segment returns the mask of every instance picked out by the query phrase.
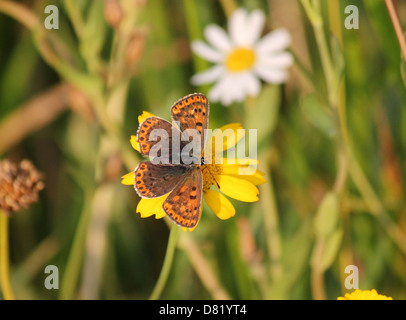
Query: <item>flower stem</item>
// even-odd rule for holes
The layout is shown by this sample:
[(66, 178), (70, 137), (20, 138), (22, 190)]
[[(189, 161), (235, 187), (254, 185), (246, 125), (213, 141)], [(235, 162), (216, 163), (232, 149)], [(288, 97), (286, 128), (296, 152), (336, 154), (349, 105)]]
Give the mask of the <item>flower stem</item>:
[(405, 256), (406, 254), (406, 236), (402, 230), (393, 221), (389, 216), (388, 212), (386, 211), (379, 198), (376, 194), (358, 163), (355, 159), (351, 159), (349, 168), (351, 177), (353, 181), (360, 193), (371, 214), (375, 217), (385, 231), (392, 240), (398, 247)]
[(14, 297), (12, 289), (10, 280), (9, 265), (9, 231), (8, 233), (9, 225), (9, 219), (0, 209), (0, 276), (2, 293), (5, 300), (14, 300)]
[(392, 0), (385, 0), (386, 5), (391, 19), (398, 39), (401, 49), (403, 57), (406, 62), (406, 42), (402, 29), (402, 27), (399, 21), (394, 5)]
[(311, 270), (311, 287), (314, 299), (317, 300), (326, 300), (326, 293), (324, 279), (324, 272), (320, 269), (319, 265), (323, 255), (323, 251), (325, 250), (325, 245), (324, 241), (317, 241), (314, 248), (315, 259), (316, 263), (315, 262)]
[(89, 223), (91, 216), (91, 200), (93, 197), (93, 191), (88, 191), (88, 189), (85, 193), (84, 203), (80, 218), (75, 235), (66, 266), (66, 270), (62, 279), (60, 294), (59, 298), (63, 300), (70, 300), (74, 298), (76, 288), (80, 274), (82, 265), (85, 248), (85, 244), (88, 228)]
[(185, 232), (180, 239), (179, 243), (179, 247), (183, 249), (188, 257), (189, 260), (200, 279), (202, 283), (207, 290), (215, 300), (229, 300), (231, 299), (228, 293), (223, 287), (208, 260), (203, 254), (200, 249), (193, 237), (189, 234)]
[[(336, 77), (329, 50), (324, 33), (323, 26), (323, 22), (319, 23), (313, 23), (313, 27), (318, 48), (326, 80), (328, 95), (328, 99), (330, 106), (334, 108), (337, 104), (337, 92)], [(321, 2), (318, 0), (313, 2), (319, 15), (321, 16)]]
[(279, 225), (278, 214), (275, 197), (272, 178), (270, 170), (265, 170), (265, 175), (267, 178), (267, 182), (262, 186), (264, 194), (268, 195), (261, 197), (261, 203), (263, 210), (264, 225), (266, 233), (266, 238), (270, 263), (270, 269), (271, 281), (276, 281), (280, 277), (282, 273), (281, 254), (282, 253), (281, 246), (281, 240), (279, 230)]
[(172, 264), (175, 251), (176, 247), (177, 240), (179, 235), (179, 226), (172, 226), (170, 232), (167, 248), (162, 268), (157, 282), (149, 299), (150, 300), (158, 300), (161, 295), (168, 278)]

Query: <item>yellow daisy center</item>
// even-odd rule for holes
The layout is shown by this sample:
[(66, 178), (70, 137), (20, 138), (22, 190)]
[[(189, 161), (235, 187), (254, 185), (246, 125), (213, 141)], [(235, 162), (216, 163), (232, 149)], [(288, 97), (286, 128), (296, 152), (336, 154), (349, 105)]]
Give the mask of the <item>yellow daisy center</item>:
[(201, 166), (201, 170), (203, 175), (203, 191), (205, 191), (209, 190), (212, 185), (218, 186), (217, 185), (216, 176), (220, 175), (222, 173), (222, 169), (221, 165), (213, 164), (205, 164)]
[(254, 64), (255, 60), (255, 54), (253, 50), (249, 48), (237, 48), (228, 54), (225, 64), (228, 70), (232, 72), (238, 72), (251, 69)]

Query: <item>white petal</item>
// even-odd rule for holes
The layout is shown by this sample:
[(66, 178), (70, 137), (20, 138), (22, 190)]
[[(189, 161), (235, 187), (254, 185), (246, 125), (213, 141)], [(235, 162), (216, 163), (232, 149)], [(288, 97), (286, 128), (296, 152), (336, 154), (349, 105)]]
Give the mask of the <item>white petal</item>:
[(212, 46), (220, 51), (224, 52), (228, 52), (231, 50), (232, 46), (230, 39), (227, 34), (223, 29), (213, 23), (205, 28), (204, 33), (207, 40)]
[(253, 45), (260, 37), (262, 31), (264, 27), (265, 21), (265, 14), (260, 10), (255, 10), (249, 15), (247, 23), (247, 35), (249, 43), (249, 45)]
[(288, 52), (279, 52), (279, 53), (268, 55), (263, 54), (258, 56), (257, 66), (261, 67), (270, 68), (275, 68), (279, 69), (286, 68), (292, 65), (293, 61), (294, 61), (292, 55)]
[(247, 95), (252, 96), (257, 96), (260, 90), (261, 85), (259, 79), (251, 72), (245, 72), (243, 73), (232, 73), (224, 74), (220, 80), (215, 84), (208, 94), (209, 99), (214, 102), (220, 101), (223, 105), (227, 106), (234, 102), (240, 102), (244, 100)]
[(219, 79), (219, 78), (224, 72), (224, 67), (221, 65), (216, 65), (203, 72), (197, 74), (192, 76), (191, 81), (192, 85), (199, 85), (204, 84), (211, 83)]
[(288, 76), (287, 72), (283, 70), (271, 68), (265, 68), (255, 67), (255, 71), (260, 78), (269, 83), (277, 84), (285, 82)]
[(244, 75), (246, 73), (241, 73), (237, 74), (233, 73), (230, 73), (227, 79), (227, 84), (224, 88), (223, 93), (221, 99), (222, 103), (227, 106), (236, 101), (239, 102), (243, 101), (245, 97), (245, 83), (246, 83)]
[(225, 91), (223, 93), (221, 100), (222, 104), (226, 106), (229, 106), (232, 102), (237, 100), (236, 97), (238, 95), (238, 91), (234, 89), (236, 87), (232, 86), (227, 86)]
[(216, 102), (217, 102), (221, 100), (221, 97), (224, 92), (226, 85), (227, 87), (228, 75), (223, 75), (217, 83), (212, 87), (208, 93), (208, 96), (211, 101)]
[(234, 74), (227, 73), (223, 76), (209, 92), (208, 95), (209, 99), (214, 102), (219, 101), (226, 106), (230, 105), (233, 101), (236, 94), (236, 87), (238, 83)]
[(224, 58), (224, 55), (220, 52), (210, 47), (205, 43), (202, 41), (198, 40), (192, 42), (191, 47), (194, 52), (201, 57), (211, 62), (222, 62)]
[(290, 45), (291, 39), (289, 32), (285, 29), (281, 28), (274, 31), (268, 34), (260, 40), (256, 47), (257, 52), (260, 54), (273, 52), (283, 50), (287, 48)]
[(245, 75), (245, 90), (248, 96), (255, 97), (259, 94), (261, 86), (260, 80), (253, 74), (250, 72)]
[(240, 8), (235, 11), (232, 15), (229, 20), (228, 26), (230, 35), (233, 42), (235, 46), (246, 46), (248, 45), (247, 28), (247, 16), (248, 14), (246, 10)]
[(245, 85), (245, 80), (244, 76), (239, 76), (235, 78), (235, 82), (233, 86), (231, 87), (230, 88), (230, 96), (232, 97), (232, 101), (241, 102), (244, 100), (245, 96), (245, 88), (244, 83)]

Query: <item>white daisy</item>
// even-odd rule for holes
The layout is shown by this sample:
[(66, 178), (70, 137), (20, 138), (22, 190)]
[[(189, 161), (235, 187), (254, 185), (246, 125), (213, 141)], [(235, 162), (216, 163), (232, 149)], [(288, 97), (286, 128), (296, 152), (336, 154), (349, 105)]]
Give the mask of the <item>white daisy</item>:
[(286, 29), (278, 29), (260, 38), (265, 22), (265, 14), (259, 10), (255, 10), (249, 13), (244, 9), (237, 9), (229, 19), (228, 27), (229, 35), (217, 25), (211, 24), (205, 28), (204, 34), (209, 44), (199, 40), (192, 42), (192, 49), (196, 54), (209, 61), (215, 63), (213, 67), (203, 72), (194, 75), (191, 79), (192, 84), (198, 85), (216, 82), (207, 95), (211, 101), (220, 101), (225, 105), (229, 105), (235, 101), (242, 101), (247, 95), (254, 97), (258, 95), (261, 87), (260, 79), (268, 83), (277, 84), (283, 83), (288, 77), (287, 69), (293, 62), (293, 57), (286, 49), (290, 44), (290, 36)]

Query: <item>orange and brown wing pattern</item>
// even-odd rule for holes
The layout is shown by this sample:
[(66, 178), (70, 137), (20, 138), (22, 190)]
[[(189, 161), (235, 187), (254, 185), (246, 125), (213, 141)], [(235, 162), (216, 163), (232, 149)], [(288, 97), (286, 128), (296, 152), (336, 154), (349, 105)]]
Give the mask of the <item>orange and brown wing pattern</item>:
[[(161, 149), (161, 152), (167, 152), (168, 155), (172, 155), (172, 130), (176, 130), (169, 121), (163, 119), (158, 117), (150, 117), (140, 124), (137, 134), (137, 140), (139, 144), (140, 148), (140, 152), (144, 155), (149, 156), (152, 147), (158, 143), (159, 143), (165, 147)], [(166, 132), (165, 136), (161, 133), (165, 133)], [(162, 141), (163, 138), (166, 141)], [(156, 137), (159, 136), (160, 138)]]
[(134, 172), (134, 176), (135, 180), (134, 187), (139, 196), (143, 198), (154, 198), (162, 196), (172, 191), (184, 178), (184, 176), (188, 169), (187, 167), (178, 165), (166, 165), (154, 164), (149, 161), (145, 161), (140, 163)]
[(208, 129), (209, 109), (209, 104), (207, 98), (202, 94), (198, 93), (194, 93), (187, 96), (175, 102), (171, 109), (171, 113), (173, 121), (179, 122), (179, 127), (182, 132), (188, 129), (196, 129), (200, 132), (202, 151), (204, 144), (204, 129)]
[(200, 218), (202, 199), (203, 179), (201, 170), (197, 167), (191, 167), (186, 174), (184, 179), (170, 194), (163, 204), (163, 209), (170, 218), (177, 224), (183, 227), (192, 228), (196, 226)]

